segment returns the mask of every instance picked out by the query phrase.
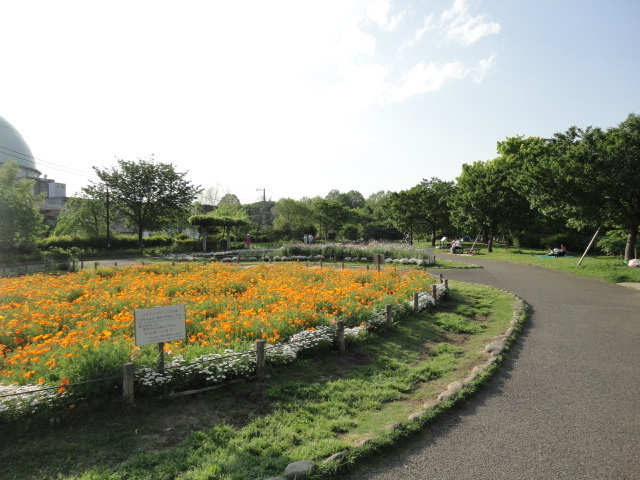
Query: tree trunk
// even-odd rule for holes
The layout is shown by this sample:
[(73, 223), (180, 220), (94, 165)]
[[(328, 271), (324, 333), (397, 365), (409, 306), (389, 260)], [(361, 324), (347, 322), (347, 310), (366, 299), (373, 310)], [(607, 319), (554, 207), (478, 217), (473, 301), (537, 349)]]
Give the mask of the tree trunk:
[(497, 228), (497, 224), (492, 224), (489, 233), (489, 237), (487, 243), (487, 249), (489, 253), (493, 251), (493, 241)]
[(638, 226), (636, 225), (631, 227), (629, 231), (625, 249), (625, 261), (628, 261), (632, 259), (636, 258), (636, 245), (638, 233)]
[(201, 230), (202, 240), (202, 246), (203, 252), (206, 252), (207, 246), (207, 242), (208, 230), (206, 227)]

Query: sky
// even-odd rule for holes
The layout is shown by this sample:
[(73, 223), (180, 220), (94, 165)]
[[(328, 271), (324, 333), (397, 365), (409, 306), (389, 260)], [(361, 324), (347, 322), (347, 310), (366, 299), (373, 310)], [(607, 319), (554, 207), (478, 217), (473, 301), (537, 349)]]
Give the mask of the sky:
[(489, 0), (339, 1), (95, 0), (0, 0), (3, 43), (3, 66), (0, 78), (0, 114), (24, 136), (42, 173), (66, 185), (69, 197), (97, 178), (92, 167), (111, 168), (121, 159), (132, 161), (142, 158), (173, 164), (192, 184), (236, 195), (243, 204), (262, 200), (324, 196), (332, 190), (357, 190), (366, 197), (379, 191), (404, 191), (431, 177), (454, 182), (464, 164), (495, 159), (497, 142), (516, 135), (548, 137), (572, 126), (611, 128), (625, 120), (630, 113), (640, 113), (640, 3), (636, 0)]

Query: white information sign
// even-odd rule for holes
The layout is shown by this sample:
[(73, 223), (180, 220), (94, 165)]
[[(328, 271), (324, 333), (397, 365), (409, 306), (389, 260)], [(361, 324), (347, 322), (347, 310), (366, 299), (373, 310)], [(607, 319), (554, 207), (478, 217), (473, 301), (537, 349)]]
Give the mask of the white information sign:
[(134, 314), (135, 330), (135, 342), (137, 346), (140, 346), (163, 342), (169, 342), (186, 338), (186, 317), (184, 305), (175, 305), (171, 306), (146, 309), (135, 310)]

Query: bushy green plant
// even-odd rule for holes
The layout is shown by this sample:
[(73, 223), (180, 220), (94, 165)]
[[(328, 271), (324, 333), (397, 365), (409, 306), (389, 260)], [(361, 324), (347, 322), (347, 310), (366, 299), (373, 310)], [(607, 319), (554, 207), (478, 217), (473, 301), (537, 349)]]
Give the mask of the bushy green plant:
[(614, 256), (622, 256), (624, 253), (626, 245), (626, 236), (623, 231), (616, 230), (608, 232), (602, 237), (597, 240), (596, 244), (596, 248), (605, 255)]

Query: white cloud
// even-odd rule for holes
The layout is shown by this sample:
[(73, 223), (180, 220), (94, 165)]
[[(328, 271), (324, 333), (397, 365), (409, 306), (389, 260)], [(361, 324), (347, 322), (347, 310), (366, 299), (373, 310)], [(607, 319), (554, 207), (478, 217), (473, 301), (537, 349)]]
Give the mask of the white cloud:
[(387, 100), (391, 103), (400, 102), (410, 97), (432, 91), (440, 90), (447, 81), (462, 78), (470, 71), (460, 61), (450, 62), (443, 65), (439, 65), (432, 63), (425, 66), (424, 62), (420, 61), (415, 67), (402, 77), (400, 85), (389, 90)]
[(490, 69), (494, 66), (497, 55), (496, 52), (492, 52), (492, 54), (487, 58), (480, 60), (477, 67), (473, 69), (473, 78), (474, 82), (479, 83), (483, 80), (484, 77)]
[(391, 31), (394, 30), (406, 12), (406, 10), (401, 11), (393, 18), (390, 13), (391, 9), (390, 0), (378, 0), (367, 6), (367, 13), (368, 17), (382, 29)]
[(468, 46), (489, 35), (496, 34), (500, 31), (500, 27), (499, 23), (486, 21), (487, 14), (474, 16), (470, 13), (469, 0), (455, 0), (451, 8), (445, 11), (441, 16), (440, 23), (441, 29), (444, 35), (445, 39), (457, 42), (464, 46)]
[(424, 19), (423, 26), (415, 32), (414, 36), (405, 42), (400, 46), (399, 51), (402, 51), (415, 45), (424, 35), (428, 31), (433, 28), (433, 15), (429, 15)]

